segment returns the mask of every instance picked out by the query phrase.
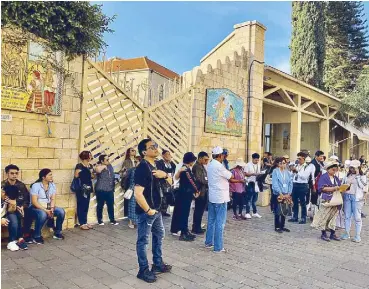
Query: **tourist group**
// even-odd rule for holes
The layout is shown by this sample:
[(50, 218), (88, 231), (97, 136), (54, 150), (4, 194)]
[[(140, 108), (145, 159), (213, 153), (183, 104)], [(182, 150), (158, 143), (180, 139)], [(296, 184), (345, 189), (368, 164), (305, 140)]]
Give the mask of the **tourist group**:
[[(231, 164), (228, 160), (228, 151), (218, 146), (212, 149), (211, 156), (203, 151), (196, 156), (191, 152), (185, 153), (180, 164), (175, 165), (168, 150), (162, 149), (160, 161), (158, 145), (150, 139), (143, 139), (136, 148), (128, 148), (120, 173), (120, 184), (124, 191), (124, 214), (129, 220), (128, 228), (137, 229), (137, 240), (136, 247), (139, 266), (138, 278), (150, 283), (155, 282), (157, 274), (171, 271), (172, 266), (165, 263), (162, 257), (162, 244), (165, 233), (162, 217), (169, 217), (168, 208), (174, 206), (170, 229), (172, 235), (177, 236), (180, 241), (192, 242), (199, 235), (205, 235), (204, 246), (216, 253), (225, 253), (223, 238), (228, 210), (233, 210), (233, 222), (243, 221), (253, 218), (262, 218), (257, 209), (258, 194), (268, 188), (271, 193), (270, 208), (274, 215), (274, 226), (277, 233), (291, 232), (285, 225), (286, 218), (290, 216), (288, 222), (306, 224), (308, 219), (312, 220), (311, 227), (321, 231), (321, 239), (325, 241), (338, 241), (350, 239), (354, 242), (361, 242), (362, 209), (368, 188), (367, 164), (363, 156), (358, 160), (353, 157), (343, 163), (334, 155), (326, 159), (324, 152), (318, 150), (311, 159), (309, 152), (298, 152), (296, 161), (290, 161), (289, 156), (275, 157), (270, 153), (265, 153), (262, 159), (258, 153), (252, 154), (252, 160), (247, 164), (240, 158)], [(11, 163), (5, 169), (7, 179), (2, 182), (2, 214), (1, 225), (9, 228), (9, 237), (8, 250), (15, 251), (28, 248), (27, 243), (44, 244), (41, 232), (45, 224), (54, 230), (53, 238), (63, 241), (62, 226), (65, 215), (64, 209), (55, 206), (56, 187), (53, 181), (52, 171), (46, 168), (41, 170), (37, 180), (30, 186), (30, 190), (18, 179), (19, 167)], [(114, 190), (118, 179), (108, 155), (99, 155), (97, 166), (92, 166), (93, 155), (88, 151), (84, 151), (79, 154), (80, 162), (76, 165), (71, 190), (76, 195), (78, 225), (81, 230), (89, 230), (93, 226), (87, 222), (91, 192), (95, 192), (97, 203), (96, 212), (98, 225), (104, 225), (102, 211), (106, 202), (111, 225), (118, 225), (114, 217)], [(150, 271), (146, 251), (150, 234), (152, 234), (153, 265)], [(191, 231), (188, 224), (192, 201), (195, 205)], [(202, 223), (204, 210), (208, 210), (206, 230)], [(351, 237), (351, 217), (355, 220), (355, 234)], [(342, 236), (337, 236), (336, 231), (337, 226), (345, 230)], [(35, 220), (34, 230), (30, 229)]]

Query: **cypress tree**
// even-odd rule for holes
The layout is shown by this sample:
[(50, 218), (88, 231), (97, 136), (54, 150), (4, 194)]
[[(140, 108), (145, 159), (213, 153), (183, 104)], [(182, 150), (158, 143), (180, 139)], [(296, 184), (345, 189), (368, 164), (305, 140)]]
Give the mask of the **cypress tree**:
[(368, 40), (366, 26), (366, 20), (364, 20), (363, 3), (355, 1), (333, 1), (327, 3), (326, 12), (326, 54), (324, 66), (324, 78), (325, 89), (330, 93), (340, 97), (353, 90), (356, 85), (359, 76), (365, 64), (368, 60)]
[(325, 51), (325, 37), (324, 14), (324, 2), (292, 2), (292, 36), (290, 48), (291, 50), (291, 57), (290, 59), (292, 75), (297, 78), (319, 88), (323, 88), (323, 75)]

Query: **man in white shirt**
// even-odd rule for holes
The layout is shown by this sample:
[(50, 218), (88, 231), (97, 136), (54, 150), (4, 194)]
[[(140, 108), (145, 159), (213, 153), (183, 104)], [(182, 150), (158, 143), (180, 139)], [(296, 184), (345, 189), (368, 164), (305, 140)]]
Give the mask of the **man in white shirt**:
[[(258, 214), (256, 204), (258, 199), (258, 195), (260, 191), (256, 177), (261, 174), (260, 163), (259, 164), (260, 159), (260, 155), (256, 153), (255, 153), (253, 154), (252, 155), (252, 161), (248, 163), (244, 169), (245, 175), (247, 177), (248, 185), (247, 183), (246, 196), (246, 216), (245, 214), (246, 219), (251, 219), (251, 217), (261, 218), (261, 215)], [(253, 212), (251, 216), (250, 214), (250, 210), (252, 205)]]
[(208, 216), (208, 221), (206, 234), (205, 247), (210, 248), (214, 248), (214, 252), (225, 252), (223, 245), (223, 236), (227, 213), (227, 204), (230, 200), (229, 185), (229, 181), (232, 177), (232, 173), (225, 168), (222, 163), (224, 159), (223, 150), (221, 147), (215, 147), (212, 151), (212, 161), (208, 164), (207, 172), (209, 191)]
[[(307, 209), (306, 206), (306, 196), (309, 190), (309, 185), (308, 183), (311, 176), (314, 176), (315, 171), (315, 167), (313, 163), (307, 164), (306, 162), (307, 154), (303, 152), (297, 153), (298, 160), (298, 164), (292, 169), (293, 177), (293, 188), (292, 192), (293, 208), (293, 217), (288, 222), (299, 222), (299, 224), (306, 224)], [(301, 218), (300, 223), (298, 218), (299, 214), (299, 201), (301, 208)]]

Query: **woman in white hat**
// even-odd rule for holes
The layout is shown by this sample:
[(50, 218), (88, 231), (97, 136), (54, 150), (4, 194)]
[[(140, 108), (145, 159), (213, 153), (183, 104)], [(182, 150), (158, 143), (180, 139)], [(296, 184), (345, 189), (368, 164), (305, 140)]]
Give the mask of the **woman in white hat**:
[[(340, 205), (328, 206), (333, 197), (333, 193), (339, 190), (341, 183), (336, 174), (338, 170), (338, 163), (336, 162), (328, 161), (324, 168), (327, 172), (320, 177), (318, 181), (318, 188), (317, 192), (321, 194), (321, 205), (318, 212), (315, 215), (313, 220), (312, 227), (318, 229), (322, 231), (321, 239), (328, 242), (332, 240), (339, 241), (341, 239), (337, 237), (335, 233), (336, 225), (336, 220), (339, 210)], [(327, 230), (331, 231), (330, 232), (330, 237), (327, 236)]]
[[(246, 220), (246, 218), (242, 213), (243, 208), (244, 204), (243, 203), (244, 198), (245, 184), (244, 186), (245, 180), (243, 168), (247, 165), (243, 162), (243, 158), (238, 158), (236, 162), (231, 166), (231, 170), (234, 180), (230, 182), (230, 192), (232, 196), (233, 202), (232, 206), (233, 208), (233, 214), (234, 212), (233, 220)], [(238, 208), (238, 215), (237, 212), (237, 206)]]
[(351, 240), (354, 242), (361, 242), (361, 236), (362, 222), (361, 213), (364, 201), (364, 190), (367, 184), (367, 179), (360, 166), (362, 164), (357, 160), (351, 161), (348, 175), (347, 180), (347, 184), (350, 185), (349, 190), (344, 193), (343, 198), (344, 202), (345, 222), (345, 233), (340, 238), (344, 240), (350, 239), (351, 217), (354, 216), (355, 224), (355, 237)]

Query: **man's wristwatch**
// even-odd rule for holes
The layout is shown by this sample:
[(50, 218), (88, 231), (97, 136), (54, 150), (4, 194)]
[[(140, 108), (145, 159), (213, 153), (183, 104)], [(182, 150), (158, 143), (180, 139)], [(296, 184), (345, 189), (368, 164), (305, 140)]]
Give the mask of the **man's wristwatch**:
[(145, 213), (148, 213), (151, 209), (150, 207)]

